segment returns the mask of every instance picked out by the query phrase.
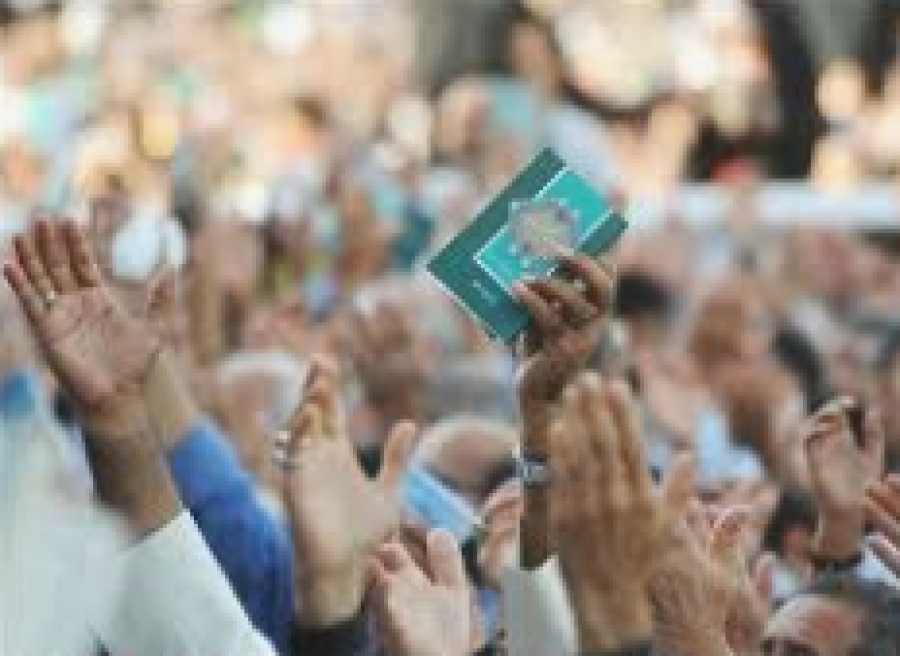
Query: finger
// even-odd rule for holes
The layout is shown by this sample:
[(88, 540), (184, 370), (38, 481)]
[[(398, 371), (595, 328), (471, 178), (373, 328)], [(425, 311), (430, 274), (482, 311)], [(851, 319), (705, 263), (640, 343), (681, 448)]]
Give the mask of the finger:
[(318, 377), (306, 394), (304, 404), (317, 409), (321, 424), (323, 436), (331, 438), (338, 437), (341, 430), (342, 420), (342, 412), (341, 401), (334, 382), (326, 377)]
[(711, 545), (715, 553), (722, 555), (732, 552), (736, 546), (740, 546), (740, 539), (744, 531), (750, 526), (752, 511), (744, 506), (734, 506), (725, 509), (713, 524)]
[(864, 440), (863, 449), (872, 468), (869, 473), (881, 477), (884, 464), (885, 440), (883, 426), (883, 416), (881, 410), (876, 406), (872, 406), (866, 413), (864, 421)]
[(609, 410), (615, 425), (619, 440), (620, 457), (625, 469), (625, 473), (630, 479), (635, 488), (647, 496), (652, 495), (652, 482), (644, 450), (639, 420), (635, 403), (630, 389), (624, 382), (617, 380), (610, 383), (607, 396)]
[(395, 541), (391, 541), (378, 546), (374, 554), (389, 573), (397, 577), (403, 577), (421, 586), (427, 583), (427, 578), (424, 572), (417, 566), (410, 553), (402, 543)]
[(882, 484), (876, 484), (867, 488), (866, 492), (867, 496), (877, 503), (887, 512), (896, 518), (900, 519), (900, 495), (896, 494), (888, 487)]
[(350, 320), (351, 328), (354, 334), (349, 340), (355, 347), (353, 355), (354, 363), (363, 369), (368, 369), (376, 365), (378, 354), (378, 334), (373, 321), (358, 311), (353, 313)]
[(524, 502), (524, 497), (520, 484), (516, 483), (507, 484), (491, 494), (484, 504), (481, 513), (485, 520), (491, 522), (492, 518), (501, 516), (515, 511), (523, 506)]
[(900, 576), (900, 549), (896, 546), (897, 542), (891, 542), (885, 535), (877, 534), (869, 538), (869, 544), (872, 550), (878, 558), (895, 576)]
[(580, 324), (599, 317), (599, 310), (585, 299), (571, 284), (557, 278), (549, 278), (535, 281), (531, 285), (532, 289), (538, 293), (551, 307), (559, 306), (567, 320)]
[(74, 291), (77, 287), (66, 247), (59, 226), (50, 224), (46, 221), (39, 221), (37, 225), (37, 244), (53, 285), (59, 292), (64, 293)]
[(895, 544), (900, 545), (900, 522), (876, 501), (869, 497), (867, 497), (864, 502), (867, 515), (877, 529)]
[(378, 478), (379, 482), (388, 490), (393, 490), (397, 488), (407, 467), (410, 458), (415, 447), (418, 436), (418, 428), (413, 422), (403, 421), (395, 425), (388, 436), (384, 446), (382, 466)]
[(774, 593), (774, 578), (775, 566), (778, 558), (776, 554), (768, 552), (762, 555), (757, 559), (752, 576), (754, 587), (764, 601), (771, 604)]
[(100, 285), (103, 280), (95, 258), (83, 233), (73, 221), (64, 221), (61, 227), (64, 235), (73, 272), (78, 285), (84, 287), (92, 287)]
[(7, 262), (4, 266), (4, 275), (9, 284), (19, 301), (27, 318), (33, 326), (37, 327), (40, 323), (44, 310), (44, 302), (36, 293), (30, 281), (16, 262)]
[(33, 289), (42, 300), (50, 297), (54, 291), (52, 283), (41, 259), (35, 243), (35, 230), (33, 229), (16, 236), (13, 242), (19, 266), (30, 282)]
[(695, 466), (693, 456), (688, 453), (683, 453), (676, 458), (663, 483), (662, 490), (663, 497), (669, 507), (674, 511), (685, 511), (694, 493), (694, 486)]
[(306, 444), (313, 442), (321, 437), (321, 420), (317, 408), (310, 406), (303, 406), (294, 416), (291, 420), (287, 442), (283, 447), (285, 455), (289, 458), (295, 458)]
[(542, 297), (527, 284), (517, 283), (513, 286), (513, 292), (520, 303), (524, 305), (539, 331), (549, 335), (558, 334), (564, 331), (565, 327), (560, 316)]
[(579, 400), (579, 416), (584, 416), (588, 443), (592, 451), (591, 462), (599, 480), (594, 484), (607, 490), (620, 482), (624, 469), (616, 447), (617, 440), (616, 429), (607, 407), (606, 395), (599, 375), (593, 372), (588, 372), (579, 376), (578, 384)]
[(429, 533), (427, 540), (427, 552), (429, 568), (432, 580), (437, 583), (458, 591), (467, 591), (468, 581), (461, 552), (457, 543), (451, 534), (443, 530), (436, 530)]
[(393, 581), (393, 573), (389, 571), (382, 561), (376, 557), (371, 557), (367, 563), (367, 576), (372, 585), (380, 592), (385, 588), (390, 587)]
[(614, 275), (612, 270), (608, 271), (596, 260), (586, 255), (577, 253), (563, 257), (561, 261), (565, 268), (572, 273), (585, 284), (585, 296), (594, 307), (601, 312), (605, 311), (609, 304), (614, 288)]
[(586, 465), (587, 451), (585, 447), (586, 435), (576, 426), (577, 422), (558, 419), (552, 423), (549, 431), (552, 455), (551, 462), (553, 481), (551, 488), (552, 500), (551, 509), (554, 514), (554, 519), (567, 528), (573, 519), (578, 519), (578, 509), (586, 502), (582, 492), (586, 484), (582, 479)]
[(148, 306), (148, 312), (151, 317), (163, 316), (173, 309), (176, 305), (178, 294), (178, 273), (172, 269), (166, 269), (159, 277), (152, 292)]

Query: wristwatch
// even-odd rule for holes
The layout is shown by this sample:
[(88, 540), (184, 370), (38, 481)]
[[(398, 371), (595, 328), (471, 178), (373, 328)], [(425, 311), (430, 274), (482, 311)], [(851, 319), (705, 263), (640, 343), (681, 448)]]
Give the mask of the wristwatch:
[(550, 483), (552, 478), (548, 457), (542, 455), (528, 454), (518, 458), (516, 464), (517, 476), (525, 488), (535, 488), (544, 487)]

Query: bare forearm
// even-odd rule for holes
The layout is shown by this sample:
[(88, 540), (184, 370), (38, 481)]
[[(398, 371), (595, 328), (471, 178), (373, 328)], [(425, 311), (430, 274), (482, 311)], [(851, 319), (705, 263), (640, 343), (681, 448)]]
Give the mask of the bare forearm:
[(177, 365), (170, 354), (162, 353), (148, 378), (144, 398), (154, 434), (167, 453), (177, 446), (200, 420), (200, 413), (186, 382), (179, 374)]
[(592, 652), (612, 651), (642, 642), (651, 640), (653, 636), (652, 614), (649, 601), (646, 595), (637, 591), (630, 593), (624, 590), (612, 591), (608, 594), (597, 595), (594, 590), (582, 595), (577, 592), (577, 585), (573, 585), (574, 590), (572, 595), (581, 651)]
[(812, 545), (813, 554), (819, 558), (841, 560), (852, 558), (860, 554), (862, 550), (862, 541), (864, 533), (864, 519), (861, 512), (857, 515), (839, 516), (823, 514), (819, 519)]
[[(534, 569), (542, 565), (551, 556), (551, 547), (549, 542), (550, 528), (549, 522), (550, 512), (550, 497), (546, 488), (537, 487), (525, 489), (525, 509), (521, 524), (521, 552), (520, 557), (523, 568)], [(524, 426), (523, 445), (523, 457), (539, 457), (549, 463), (550, 453), (549, 432), (554, 410), (552, 405), (548, 403), (523, 405)]]
[(181, 512), (181, 504), (165, 463), (147, 421), (141, 417), (133, 417), (126, 421), (94, 430), (86, 440), (87, 452), (98, 495), (101, 501), (123, 516), (137, 536), (147, 535), (167, 524)]

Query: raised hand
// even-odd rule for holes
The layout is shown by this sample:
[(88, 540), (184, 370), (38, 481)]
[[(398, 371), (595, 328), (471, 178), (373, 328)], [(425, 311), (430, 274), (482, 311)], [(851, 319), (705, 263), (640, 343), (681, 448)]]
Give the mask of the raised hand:
[(812, 489), (820, 511), (820, 519), (814, 546), (821, 558), (846, 559), (859, 554), (864, 525), (864, 502), (866, 486), (880, 478), (884, 467), (884, 440), (878, 413), (871, 410), (865, 415), (862, 442), (858, 445), (847, 413), (858, 405), (853, 399), (842, 398), (831, 402), (816, 414), (804, 429), (804, 442)]
[[(514, 291), (531, 315), (532, 323), (524, 338), (526, 357), (518, 374), (518, 389), (523, 418), (523, 450), (525, 457), (547, 459), (550, 453), (549, 434), (550, 423), (565, 386), (584, 369), (602, 333), (604, 316), (613, 290), (613, 276), (594, 260), (583, 254), (571, 254), (561, 258), (563, 269), (575, 278), (572, 282), (555, 278), (519, 284)], [(527, 569), (543, 564), (550, 554), (547, 495), (539, 488), (530, 488), (526, 493), (526, 511), (522, 521), (521, 562)]]
[(473, 621), (471, 592), (466, 575), (461, 553), (453, 537), (446, 533), (434, 530), (427, 537), (427, 570), (421, 570), (404, 546), (398, 542), (389, 542), (379, 547), (370, 559), (369, 568), (372, 582), (371, 597), (376, 624), (386, 652), (395, 656), (462, 656), (472, 653), (475, 631)]
[(553, 451), (553, 478), (549, 490), (554, 541), (575, 613), (583, 651), (615, 649), (635, 641), (649, 639), (653, 632), (648, 586), (655, 562), (666, 538), (664, 502), (655, 495), (640, 440), (639, 423), (629, 389), (620, 381), (604, 384), (596, 373), (581, 374), (564, 392), (562, 410), (551, 431)]
[(560, 258), (564, 269), (574, 277), (573, 282), (558, 278), (540, 279), (516, 285), (514, 290), (518, 299), (529, 311), (532, 323), (525, 336), (526, 359), (519, 374), (520, 396), (524, 407), (557, 401), (566, 385), (586, 364), (602, 332), (603, 319), (611, 299), (614, 283), (614, 275), (589, 256), (581, 254), (571, 254)]
[(121, 307), (102, 276), (85, 237), (71, 221), (50, 222), (40, 219), (26, 233), (15, 238), (12, 260), (4, 264), (4, 274), (15, 293), (54, 373), (79, 407), (86, 431), (87, 450), (99, 498), (124, 516), (138, 535), (149, 533), (166, 524), (181, 511), (181, 505), (151, 426), (144, 398), (145, 389), (161, 348), (155, 339)]
[(487, 531), (487, 536), (478, 552), (478, 564), (486, 583), (496, 590), (500, 590), (502, 577), (505, 568), (513, 565), (517, 562), (521, 520), (524, 510), (524, 499), (521, 487), (517, 485), (505, 485), (492, 494), (486, 501), (482, 510), (482, 519)]
[(133, 412), (140, 403), (144, 385), (160, 349), (158, 342), (124, 310), (103, 278), (85, 237), (73, 222), (40, 220), (27, 232), (14, 238), (13, 259), (4, 266), (4, 274), (19, 299), (32, 328), (60, 382), (80, 404), (89, 428), (101, 431), (123, 413)]
[(429, 377), (429, 360), (425, 355), (413, 325), (403, 308), (394, 303), (383, 301), (377, 305), (371, 313), (353, 312), (339, 332), (339, 343), (343, 352), (349, 355), (356, 373), (362, 382), (369, 401), (390, 425), (402, 418), (420, 418), (424, 409), (421, 404), (423, 388)]
[(865, 503), (867, 516), (877, 530), (870, 542), (871, 547), (879, 558), (896, 576), (900, 577), (900, 474), (889, 474), (881, 481), (870, 484), (866, 492)]
[(304, 401), (291, 420), (290, 433), (281, 444), (277, 460), (283, 468), (283, 496), (291, 520), (297, 557), (299, 609), (303, 622), (308, 626), (323, 627), (351, 618), (360, 608), (364, 594), (366, 560), (376, 547), (396, 531), (399, 525), (399, 484), (416, 437), (415, 427), (408, 423), (399, 424), (392, 432), (385, 445), (382, 469), (378, 481), (370, 481), (361, 468), (349, 438), (339, 392), (336, 370), (330, 363), (320, 360), (313, 365), (304, 393)]
[(751, 519), (750, 508), (729, 507), (714, 516), (697, 501), (683, 509), (681, 503), (669, 504), (670, 520), (667, 524), (671, 532), (654, 573), (650, 588), (654, 611), (654, 628), (657, 649), (667, 654), (755, 654), (766, 616), (764, 604), (755, 587), (748, 569), (741, 538)]

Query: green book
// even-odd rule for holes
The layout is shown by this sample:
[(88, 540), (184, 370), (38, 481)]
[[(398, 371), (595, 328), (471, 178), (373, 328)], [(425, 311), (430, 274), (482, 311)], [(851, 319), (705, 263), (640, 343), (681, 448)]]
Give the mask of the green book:
[(513, 295), (511, 287), (518, 280), (553, 276), (558, 270), (560, 251), (578, 251), (595, 257), (608, 252), (627, 227), (627, 222), (607, 201), (550, 149), (544, 149), (473, 220), (430, 261), (427, 268), (443, 287), (469, 311), (492, 337), (512, 341), (529, 323), (529, 315)]

